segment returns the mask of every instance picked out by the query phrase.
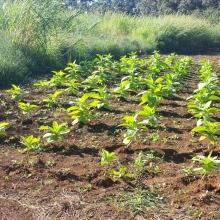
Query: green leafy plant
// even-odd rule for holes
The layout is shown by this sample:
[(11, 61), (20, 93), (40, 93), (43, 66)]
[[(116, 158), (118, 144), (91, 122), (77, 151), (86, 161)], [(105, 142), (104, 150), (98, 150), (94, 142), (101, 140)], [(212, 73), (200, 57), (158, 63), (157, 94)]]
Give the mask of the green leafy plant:
[(22, 110), (23, 114), (27, 115), (29, 118), (30, 114), (30, 110), (31, 111), (38, 107), (38, 106), (33, 104), (21, 102), (18, 103), (20, 109)]
[(21, 101), (23, 99), (22, 96), (22, 95), (27, 93), (28, 92), (24, 90), (20, 88), (20, 87), (13, 84), (12, 85), (13, 88), (9, 90), (7, 90), (5, 91), (12, 94), (12, 99), (17, 102), (17, 101)]
[(139, 128), (141, 127), (145, 127), (142, 122), (138, 122), (137, 120), (137, 116), (139, 115), (136, 115), (132, 116), (126, 116), (121, 119), (125, 120), (125, 123), (119, 125), (119, 126), (123, 126), (127, 128), (127, 132), (124, 134), (124, 138), (123, 143), (127, 145), (129, 145), (131, 143), (132, 139), (137, 139), (137, 133)]
[(220, 97), (219, 99), (218, 94), (220, 87), (216, 85), (211, 82), (207, 82), (203, 83), (199, 83), (198, 85), (198, 89), (194, 90), (194, 92), (195, 94), (187, 98), (187, 101), (188, 99), (190, 103), (199, 104), (197, 105), (202, 105), (212, 100), (212, 101), (216, 100), (220, 100)]
[(142, 151), (140, 151), (136, 159), (135, 160), (135, 165), (139, 166), (140, 167), (144, 167), (146, 164), (146, 160), (143, 159), (145, 156)]
[(58, 124), (55, 120), (50, 128), (50, 126), (46, 126), (44, 125), (39, 128), (41, 130), (49, 130), (50, 132), (45, 134), (43, 137), (43, 138), (47, 139), (47, 142), (50, 143), (58, 140), (59, 139), (64, 139), (62, 135), (70, 132), (70, 129), (66, 126), (67, 124), (66, 122), (61, 124)]
[(178, 90), (179, 90), (177, 86), (180, 85), (180, 84), (176, 78), (174, 74), (171, 74), (165, 73), (164, 76), (166, 80), (164, 85), (163, 90), (166, 91), (166, 94), (163, 94), (167, 96), (165, 97), (172, 98), (173, 98), (174, 94), (178, 92)]
[(147, 63), (148, 65), (148, 70), (150, 75), (154, 80), (155, 78), (162, 70), (166, 69), (167, 65), (164, 61), (164, 57), (160, 54), (158, 53), (160, 52), (155, 50), (149, 59)]
[(151, 77), (149, 77), (146, 79), (146, 83), (149, 88), (148, 90), (140, 93), (137, 95), (142, 95), (141, 98), (142, 102), (138, 105), (142, 105), (146, 103), (147, 101), (147, 105), (151, 107), (157, 107), (157, 105), (163, 101), (163, 97), (166, 97), (167, 95), (167, 90), (166, 86), (163, 85), (162, 82), (164, 79), (160, 77), (155, 80)]
[(127, 73), (130, 75), (123, 77), (121, 81), (123, 82), (124, 81), (128, 81), (129, 83), (129, 91), (134, 92), (135, 92), (139, 89), (141, 88), (142, 82), (142, 77), (137, 73), (133, 73), (132, 71)]
[(79, 77), (79, 72), (81, 68), (80, 65), (79, 65), (74, 62), (70, 63), (68, 63), (68, 67), (67, 67), (63, 70), (68, 71), (68, 74), (64, 77), (69, 78), (72, 80), (77, 80)]
[(106, 90), (106, 87), (102, 88), (100, 88), (92, 90), (95, 92), (99, 92), (97, 93), (91, 93), (91, 98), (97, 99), (91, 103), (90, 104), (89, 106), (92, 107), (97, 107), (98, 109), (103, 107), (104, 108), (109, 109), (109, 104), (110, 104), (108, 100), (107, 100), (110, 96), (108, 94)]
[(65, 78), (66, 74), (65, 72), (61, 71), (52, 71), (54, 75), (53, 76), (50, 81), (50, 84), (56, 87), (57, 88), (61, 88), (64, 84), (66, 80)]
[(207, 175), (214, 170), (219, 166), (220, 166), (220, 160), (217, 160), (217, 156), (213, 157), (211, 157), (212, 153), (212, 150), (207, 157), (205, 156), (196, 156), (191, 159), (195, 162), (198, 162), (204, 165), (202, 167), (193, 169), (193, 171), (199, 174), (202, 174)]
[(110, 54), (106, 54), (102, 55), (100, 54), (96, 54), (97, 57), (94, 60), (95, 68), (102, 68), (106, 70), (110, 70), (111, 69), (113, 64), (112, 55)]
[(143, 105), (143, 110), (138, 112), (137, 111), (137, 115), (140, 115), (144, 117), (144, 120), (141, 122), (140, 123), (144, 125), (149, 125), (153, 127), (155, 127), (156, 122), (158, 118), (156, 115), (155, 108), (156, 107), (144, 106)]
[(72, 106), (67, 109), (67, 110), (71, 116), (74, 120), (72, 123), (73, 125), (79, 122), (84, 122), (82, 123), (87, 124), (90, 120), (90, 119), (94, 117), (95, 116), (91, 114), (90, 106), (87, 103), (86, 105), (86, 101), (90, 98), (91, 94), (87, 93), (85, 93), (81, 98), (77, 98), (75, 102), (74, 101), (75, 106)]
[(99, 77), (101, 76), (96, 73), (98, 72), (93, 72), (92, 75), (91, 75), (81, 83), (84, 85), (85, 85), (85, 86), (84, 90), (89, 90), (93, 89), (98, 88), (102, 85), (103, 85), (103, 81), (102, 77)]
[(109, 153), (107, 150), (103, 149), (102, 148), (101, 159), (101, 165), (104, 166), (108, 165), (112, 162), (117, 160), (117, 158), (114, 153), (115, 152)]
[(9, 125), (9, 123), (5, 122), (1, 123), (0, 124), (0, 136), (2, 136), (6, 134), (6, 131), (5, 130), (7, 125)]
[(202, 135), (199, 140), (205, 140), (203, 139), (209, 138), (210, 142), (210, 144), (215, 144), (216, 139), (216, 135), (219, 135), (220, 133), (220, 122), (216, 122), (204, 121), (203, 124), (204, 125), (198, 126), (192, 129), (192, 132), (197, 132), (202, 134)]
[(57, 91), (59, 90), (55, 91), (53, 94), (49, 94), (49, 97), (42, 100), (47, 103), (48, 103), (49, 108), (50, 107), (54, 107), (58, 106), (57, 97), (63, 92), (61, 91)]
[(116, 94), (117, 99), (118, 98), (121, 98), (126, 99), (128, 97), (129, 93), (130, 84), (129, 80), (126, 80), (122, 81), (119, 85), (119, 86), (112, 90), (112, 93)]
[(215, 113), (217, 113), (220, 109), (215, 107), (210, 107), (212, 106), (212, 102), (211, 100), (206, 103), (198, 105), (199, 104), (189, 104), (188, 107), (189, 111), (194, 115), (194, 117), (198, 119), (197, 124), (197, 126), (199, 126), (203, 124), (204, 122), (209, 121), (213, 121), (215, 120), (210, 117), (211, 116)]
[(177, 60), (177, 62), (173, 63), (175, 64), (169, 66), (169, 68), (173, 71), (172, 76), (173, 74), (177, 82), (181, 82), (181, 81), (188, 73), (191, 66), (193, 62), (192, 57), (184, 56), (186, 57), (183, 57)]
[(127, 168), (125, 167), (121, 168), (120, 167), (119, 171), (113, 170), (109, 170), (108, 169), (107, 174), (112, 175), (114, 183), (115, 182), (119, 180), (117, 179), (121, 179), (120, 178), (125, 176), (131, 178), (134, 176), (130, 173), (126, 173)]
[(26, 146), (24, 150), (20, 151), (23, 153), (27, 151), (40, 151), (44, 150), (43, 146), (39, 143), (40, 141), (40, 137), (39, 135), (36, 139), (33, 135), (31, 135), (27, 137), (21, 136), (22, 141), (21, 142), (22, 144)]
[(40, 81), (36, 83), (34, 83), (34, 86), (40, 87), (41, 89), (45, 89), (50, 83), (50, 81)]
[(65, 83), (65, 84), (68, 88), (65, 89), (65, 91), (67, 91), (69, 95), (77, 95), (77, 94), (79, 90), (79, 86), (80, 84), (75, 80), (77, 79), (71, 79), (71, 80)]
[(145, 166), (147, 161), (145, 158), (145, 156), (141, 150), (138, 155), (135, 159), (135, 165), (139, 168), (137, 169), (136, 170), (136, 171), (138, 175), (142, 175), (143, 174), (145, 170)]

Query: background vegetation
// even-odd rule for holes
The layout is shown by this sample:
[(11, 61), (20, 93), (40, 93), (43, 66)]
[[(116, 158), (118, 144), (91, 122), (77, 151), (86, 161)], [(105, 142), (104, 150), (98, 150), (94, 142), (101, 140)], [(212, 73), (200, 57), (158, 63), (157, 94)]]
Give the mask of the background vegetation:
[[(11, 0), (6, 1), (0, 0), (0, 85), (25, 82), (29, 76), (34, 76), (49, 73), (53, 70), (59, 70), (66, 66), (68, 62), (73, 61), (79, 62), (86, 59), (89, 60), (94, 59), (96, 54), (106, 54), (111, 53), (114, 59), (118, 59), (121, 56), (132, 51), (139, 51), (140, 54), (146, 54), (150, 53), (154, 50), (159, 50), (164, 53), (176, 52), (179, 53), (191, 53), (196, 50), (216, 45), (220, 42), (220, 25), (218, 21), (218, 11), (211, 13), (215, 6), (219, 7), (218, 1), (184, 1), (189, 3), (188, 8), (195, 10), (183, 10), (183, 1), (146, 1), (133, 1), (139, 5), (139, 10), (138, 14), (135, 10), (125, 9), (131, 4), (126, 4), (126, 1), (111, 1), (119, 4), (106, 6), (106, 1), (96, 1), (96, 8), (94, 4), (90, 4), (88, 9), (88, 1), (80, 1), (75, 10), (67, 9), (72, 1), (65, 5), (63, 1), (35, 0), (19, 0), (15, 1)], [(144, 10), (147, 4), (150, 10)], [(198, 2), (195, 8), (193, 3), (193, 2)], [(122, 7), (123, 3), (126, 7)]]

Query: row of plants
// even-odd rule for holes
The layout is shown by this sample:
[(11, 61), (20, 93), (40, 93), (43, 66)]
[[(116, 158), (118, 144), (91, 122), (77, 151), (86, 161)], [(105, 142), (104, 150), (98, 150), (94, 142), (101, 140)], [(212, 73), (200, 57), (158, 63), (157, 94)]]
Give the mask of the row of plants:
[(192, 16), (177, 15), (151, 16), (144, 16), (136, 17), (127, 15), (123, 13), (110, 13), (100, 14), (97, 10), (86, 14), (82, 11), (78, 10), (69, 10), (61, 6), (63, 1), (46, 1), (38, 0), (8, 1), (0, 0), (0, 27), (1, 31), (0, 36), (0, 86), (8, 85), (12, 83), (16, 84), (26, 82), (30, 80), (29, 76), (34, 76), (51, 72), (51, 70), (64, 68), (69, 61), (77, 60), (78, 65), (81, 60), (93, 60), (96, 54), (104, 54), (111, 53), (115, 59), (120, 59), (121, 56), (132, 51), (140, 51), (139, 54), (148, 54), (155, 50), (162, 50), (167, 53), (172, 52), (182, 53), (193, 52), (195, 48), (200, 48), (204, 46), (210, 47), (219, 43), (219, 23), (211, 24), (208, 20), (200, 19), (196, 19)]
[[(125, 122), (119, 126), (124, 126), (127, 128), (127, 132), (124, 134), (124, 138), (123, 143), (129, 145), (133, 138), (137, 139), (139, 129), (146, 129), (147, 126), (154, 127), (156, 126), (156, 122), (159, 118), (156, 113), (157, 106), (162, 102), (164, 98), (173, 98), (176, 93), (180, 91), (180, 87), (179, 86), (181, 81), (187, 74), (192, 63), (192, 59), (188, 57), (184, 57), (180, 59), (176, 62), (174, 62), (175, 58), (175, 54), (172, 54), (163, 61), (162, 56), (155, 52), (153, 57), (149, 60), (150, 64), (149, 72), (145, 76), (142, 81), (140, 81), (136, 84), (141, 85), (139, 84), (145, 85), (148, 89), (139, 93), (138, 96), (141, 96), (141, 101), (138, 106), (142, 106), (142, 110), (137, 112), (132, 116), (130, 115), (123, 118)], [(172, 73), (166, 72), (171, 68)], [(138, 118), (142, 117), (142, 121)], [(128, 86), (130, 83), (128, 80)]]
[[(135, 53), (131, 53), (129, 57), (123, 56), (119, 62), (113, 61), (111, 55), (97, 55), (97, 58), (92, 61), (83, 62), (81, 66), (75, 63), (69, 63), (68, 67), (61, 71), (53, 71), (53, 77), (48, 81), (41, 81), (34, 84), (44, 90), (48, 87), (55, 87), (55, 92), (49, 95), (49, 97), (43, 99), (43, 103), (47, 103), (48, 107), (59, 107), (58, 98), (61, 94), (67, 92), (68, 95), (77, 96), (81, 91), (83, 95), (80, 97), (76, 97), (74, 101), (68, 102), (72, 106), (64, 110), (74, 119), (73, 125), (79, 122), (88, 123), (92, 117), (94, 119), (93, 108), (101, 108), (110, 109), (110, 98), (113, 94), (117, 98), (126, 100), (130, 93), (136, 93), (141, 99), (140, 106), (146, 103), (148, 104), (143, 106), (141, 111), (139, 111), (133, 116), (126, 116), (122, 119), (126, 122), (120, 125), (128, 128), (125, 135), (124, 144), (129, 145), (132, 139), (137, 137), (137, 132), (139, 128), (148, 128), (145, 126), (150, 126), (154, 127), (157, 119), (156, 112), (156, 108), (163, 100), (163, 98), (172, 98), (174, 94), (179, 90), (180, 81), (186, 76), (192, 63), (192, 59), (188, 57), (178, 59), (174, 53), (166, 57), (161, 56), (156, 50), (149, 60), (139, 59)], [(22, 96), (27, 92), (15, 85), (12, 85), (13, 88), (6, 91), (12, 94), (12, 99), (18, 102), (19, 107), (26, 116), (30, 117), (30, 111), (38, 107), (37, 105), (22, 101)], [(144, 118), (142, 121), (138, 120), (138, 116)], [(107, 89), (107, 84), (114, 88)], [(139, 93), (137, 92), (147, 88), (148, 89)]]
[[(139, 59), (135, 53), (121, 57), (119, 62), (113, 61), (111, 55), (97, 55), (97, 58), (92, 61), (84, 61), (79, 65), (75, 63), (69, 63), (67, 68), (62, 71), (53, 71), (53, 75), (51, 79), (46, 81), (38, 81), (34, 85), (43, 91), (43, 102), (39, 101), (31, 103), (24, 99), (27, 92), (18, 86), (12, 84), (12, 89), (5, 91), (11, 94), (13, 101), (17, 103), (18, 107), (28, 119), (32, 117), (31, 112), (39, 106), (46, 106), (47, 109), (57, 109), (64, 112), (73, 119), (72, 126), (74, 127), (78, 123), (88, 124), (92, 118), (97, 118), (97, 111), (101, 111), (107, 109), (111, 109), (111, 101), (112, 97), (124, 100), (128, 100), (133, 93), (142, 99), (139, 105), (140, 110), (131, 115), (126, 115), (121, 119), (125, 122), (118, 125), (127, 129), (124, 135), (123, 143), (128, 147), (132, 141), (140, 136), (139, 132), (156, 126), (156, 121), (160, 118), (157, 114), (157, 108), (164, 99), (172, 99), (181, 89), (181, 82), (185, 76), (189, 73), (193, 58), (187, 57), (178, 58), (174, 53), (168, 56), (161, 56), (157, 50), (154, 54), (147, 59)], [(197, 120), (197, 126), (191, 131), (202, 133), (201, 141), (208, 136), (211, 144), (215, 144), (215, 135), (219, 135), (219, 123), (214, 121), (211, 117), (214, 113), (219, 112), (218, 108), (214, 107), (214, 101), (219, 100), (218, 95), (219, 90), (217, 77), (213, 70), (212, 64), (207, 61), (203, 61), (199, 76), (201, 80), (193, 96), (189, 97), (189, 103), (188, 108)], [(47, 131), (43, 136), (47, 143), (42, 145), (41, 136), (35, 137), (31, 133), (28, 137), (21, 136), (20, 139), (25, 148), (19, 151), (23, 153), (30, 151), (41, 151), (46, 149), (47, 145), (60, 139), (64, 139), (64, 135), (71, 131), (66, 122), (59, 123), (54, 120), (51, 125), (43, 125), (39, 127), (39, 131)], [(220, 164), (216, 157), (211, 157), (212, 151), (208, 157), (202, 156), (197, 156), (192, 160), (203, 162), (204, 167), (197, 169), (206, 175)], [(113, 176), (115, 180), (121, 176), (125, 176), (127, 169), (123, 167), (118, 170), (111, 170), (105, 172)], [(8, 122), (4, 122), (0, 124), (0, 135), (5, 135)], [(103, 158), (107, 154), (114, 155), (106, 151), (102, 151)], [(145, 163), (140, 159), (142, 157), (140, 152), (139, 159), (139, 163)], [(46, 97), (45, 97), (49, 91), (53, 91)], [(57, 98), (63, 95), (62, 100)], [(64, 101), (69, 101), (66, 106)]]
[[(201, 137), (198, 139), (201, 141), (208, 138), (211, 145), (214, 145), (216, 141), (216, 135), (220, 135), (220, 122), (218, 122), (212, 117), (216, 113), (220, 111), (219, 107), (215, 107), (215, 103), (220, 100), (219, 95), (220, 87), (218, 86), (219, 82), (218, 77), (214, 71), (214, 65), (207, 60), (203, 60), (200, 65), (201, 65), (200, 73), (199, 77), (200, 81), (198, 84), (198, 89), (194, 90), (194, 94), (188, 98), (188, 103), (189, 101), (188, 108), (189, 110), (197, 120), (196, 127), (192, 128), (192, 132), (196, 132), (201, 134)], [(196, 156), (192, 158), (193, 161), (197, 161), (203, 164), (203, 166), (199, 168), (194, 169), (194, 171), (200, 174), (204, 174), (204, 175), (208, 174), (217, 168), (220, 164), (220, 160), (217, 160), (217, 157), (211, 157), (213, 151), (211, 151), (208, 156)]]

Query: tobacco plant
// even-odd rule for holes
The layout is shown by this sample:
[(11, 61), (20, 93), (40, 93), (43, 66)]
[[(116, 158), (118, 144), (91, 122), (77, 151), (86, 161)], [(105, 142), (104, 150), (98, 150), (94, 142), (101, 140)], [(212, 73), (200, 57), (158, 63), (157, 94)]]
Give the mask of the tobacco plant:
[(71, 80), (65, 83), (65, 86), (69, 87), (64, 90), (67, 91), (69, 95), (77, 95), (77, 94), (79, 90), (79, 86), (80, 84), (75, 80), (77, 79), (71, 79)]
[(166, 88), (162, 83), (162, 82), (164, 79), (160, 77), (155, 80), (151, 77), (150, 76), (147, 80), (146, 78), (146, 83), (149, 88), (148, 90), (140, 93), (137, 95), (142, 95), (141, 98), (142, 102), (138, 105), (142, 105), (146, 103), (147, 101), (147, 105), (151, 107), (157, 107), (157, 105), (163, 101), (163, 97), (166, 97), (167, 95)]
[(50, 81), (40, 81), (36, 83), (34, 83), (34, 87), (35, 86), (39, 87), (44, 90), (50, 83)]
[(175, 76), (177, 82), (181, 82), (182, 79), (188, 74), (190, 67), (191, 66), (193, 62), (191, 57), (184, 57), (179, 59), (178, 59), (176, 63), (175, 61), (175, 64), (170, 66), (170, 69), (172, 69)]
[(114, 182), (119, 181), (117, 180), (125, 176), (131, 178), (134, 176), (130, 173), (126, 173), (127, 168), (125, 167), (121, 168), (120, 167), (119, 171), (113, 170), (107, 170), (107, 174), (112, 175), (113, 179)]
[(145, 119), (141, 122), (140, 123), (144, 125), (149, 125), (153, 127), (155, 127), (156, 122), (158, 118), (156, 115), (155, 108), (156, 107), (144, 106), (143, 105), (143, 109), (142, 111), (138, 111), (137, 114), (138, 115), (145, 117), (143, 118)]
[(201, 174), (208, 175), (208, 174), (216, 169), (220, 166), (220, 160), (217, 160), (217, 156), (213, 157), (211, 157), (212, 153), (212, 151), (211, 151), (208, 156), (209, 157), (203, 156), (196, 156), (191, 159), (195, 162), (198, 162), (202, 164), (203, 166), (199, 168), (195, 168), (193, 171), (199, 174)]
[(64, 83), (65, 83), (66, 79), (65, 80), (66, 73), (62, 71), (52, 71), (54, 74), (50, 81), (50, 84), (56, 87), (56, 88), (60, 88), (63, 87)]
[(101, 158), (101, 165), (104, 166), (108, 165), (112, 162), (117, 160), (117, 158), (114, 153), (114, 152), (111, 153), (104, 149), (102, 149)]
[(129, 81), (129, 91), (133, 92), (137, 92), (137, 90), (141, 88), (142, 83), (142, 79), (140, 75), (137, 73), (129, 73), (129, 75), (124, 77), (123, 77), (121, 81), (123, 82), (124, 81)]
[(148, 71), (147, 73), (154, 79), (156, 78), (161, 71), (166, 69), (167, 67), (166, 63), (164, 61), (164, 57), (158, 53), (160, 52), (155, 50), (151, 56), (147, 63), (148, 63)]
[(124, 138), (123, 143), (127, 145), (129, 145), (131, 143), (132, 139), (137, 139), (137, 133), (140, 127), (141, 128), (146, 127), (142, 125), (144, 124), (142, 123), (137, 121), (137, 116), (138, 116), (137, 114), (133, 116), (126, 116), (123, 118), (121, 119), (125, 120), (125, 123), (119, 125), (119, 126), (123, 126), (127, 128), (127, 130), (125, 134), (124, 133)]
[(164, 97), (173, 98), (174, 94), (178, 92), (179, 88), (177, 86), (181, 85), (180, 84), (176, 78), (174, 74), (169, 74), (168, 73), (164, 74), (164, 75), (166, 82), (165, 81), (163, 89), (166, 93), (165, 92)]
[(126, 80), (122, 81), (119, 85), (119, 86), (112, 90), (112, 93), (116, 94), (116, 97), (119, 98), (127, 99), (127, 98), (129, 94), (130, 83), (129, 80)]
[(20, 109), (21, 109), (24, 115), (27, 115), (28, 119), (30, 116), (30, 111), (31, 111), (38, 107), (38, 106), (33, 104), (21, 102), (18, 103)]
[(94, 99), (97, 99), (88, 105), (91, 107), (97, 107), (99, 109), (103, 107), (103, 108), (108, 109), (109, 109), (109, 106), (110, 102), (106, 99), (110, 98), (110, 97), (106, 90), (106, 87), (101, 88), (95, 89), (93, 91), (98, 93), (91, 93), (90, 97)]
[(9, 90), (7, 90), (5, 91), (12, 94), (12, 99), (17, 102), (23, 100), (22, 95), (28, 93), (28, 92), (20, 88), (20, 87), (13, 84), (12, 85), (13, 88)]
[[(101, 158), (101, 165), (104, 166), (111, 165), (109, 164), (115, 161), (117, 161), (117, 157), (115, 156), (114, 152), (111, 153), (106, 150), (102, 149)], [(110, 175), (112, 175), (113, 179), (114, 182), (118, 180), (120, 178), (124, 176), (131, 177), (132, 177), (132, 174), (128, 173), (126, 175), (126, 169), (128, 168), (124, 167), (122, 168), (120, 168), (119, 171), (113, 170), (107, 170), (106, 173)]]
[(48, 143), (50, 143), (58, 140), (59, 139), (64, 139), (64, 137), (62, 135), (70, 132), (70, 130), (67, 126), (67, 123), (65, 122), (61, 124), (58, 124), (55, 120), (52, 125), (53, 126), (49, 126), (45, 125), (47, 126), (44, 125), (39, 128), (39, 130), (43, 130), (50, 131), (50, 132), (45, 134), (45, 135), (42, 137), (46, 139)]
[(204, 122), (209, 121), (213, 121), (215, 120), (210, 117), (211, 116), (215, 113), (217, 113), (220, 109), (215, 107), (211, 107), (212, 105), (212, 101), (208, 101), (207, 103), (201, 104), (189, 104), (188, 107), (189, 111), (193, 114), (196, 119), (197, 117), (197, 126), (199, 126), (203, 124)]
[(198, 126), (192, 129), (192, 132), (197, 132), (202, 134), (202, 135), (199, 140), (203, 140), (207, 138), (209, 138), (210, 142), (210, 144), (215, 144), (216, 139), (216, 135), (220, 135), (220, 122), (213, 122), (207, 121), (203, 121), (203, 125)]
[(7, 125), (9, 125), (9, 123), (5, 122), (1, 123), (0, 124), (0, 136), (2, 136), (6, 134), (6, 131), (5, 130)]
[(101, 68), (105, 69), (106, 70), (111, 70), (114, 62), (113, 63), (112, 56), (111, 54), (106, 54), (102, 55), (98, 54), (95, 56), (97, 56), (94, 60), (94, 67), (98, 69)]
[(59, 105), (58, 101), (57, 103), (57, 97), (63, 92), (61, 91), (57, 91), (59, 90), (55, 91), (53, 94), (49, 94), (49, 97), (42, 100), (47, 103), (48, 103), (48, 106), (51, 107), (55, 107)]
[(86, 105), (86, 101), (90, 98), (91, 94), (87, 93), (85, 93), (81, 98), (77, 98), (75, 102), (74, 103), (75, 105), (68, 108), (67, 110), (69, 114), (74, 120), (72, 123), (73, 125), (79, 122), (84, 122), (82, 123), (86, 124), (91, 120), (89, 119), (94, 118), (94, 116), (91, 112), (90, 107), (87, 103)]
[(80, 65), (79, 65), (74, 62), (70, 63), (68, 63), (68, 67), (67, 67), (63, 70), (68, 71), (68, 74), (64, 77), (72, 80), (77, 80), (79, 77), (79, 73), (81, 69)]
[(97, 73), (93, 73), (93, 74), (83, 81), (82, 84), (86, 86), (85, 87), (84, 90), (86, 91), (87, 90), (96, 89), (94, 88), (99, 88), (101, 84), (102, 86), (103, 84), (103, 80)]
[(21, 142), (24, 146), (25, 144), (25, 149), (19, 152), (25, 153), (23, 152), (30, 151), (40, 151), (44, 150), (43, 146), (39, 143), (40, 141), (40, 137), (39, 135), (36, 139), (33, 135), (31, 135), (27, 137), (21, 136), (22, 141)]

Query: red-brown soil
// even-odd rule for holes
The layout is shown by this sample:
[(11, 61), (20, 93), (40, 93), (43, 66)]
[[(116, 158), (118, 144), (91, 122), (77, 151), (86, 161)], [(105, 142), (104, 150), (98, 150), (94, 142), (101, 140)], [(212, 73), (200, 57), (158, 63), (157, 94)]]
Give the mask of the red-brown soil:
[[(68, 114), (55, 108), (48, 109), (41, 101), (54, 89), (42, 91), (32, 85), (21, 87), (30, 92), (22, 97), (26, 101), (39, 104), (38, 109), (33, 111), (31, 120), (26, 120), (16, 102), (11, 99), (11, 95), (2, 90), (0, 94), (0, 122), (10, 122), (6, 129), (7, 135), (0, 137), (0, 220), (38, 220), (66, 219), (124, 220), (133, 219), (137, 220), (146, 219), (182, 219), (220, 219), (220, 173), (219, 169), (205, 177), (185, 172), (184, 169), (192, 169), (200, 165), (192, 163), (191, 158), (196, 155), (208, 155), (212, 149), (214, 155), (220, 157), (219, 145), (220, 138), (217, 138), (216, 144), (208, 149), (208, 140), (199, 141), (199, 133), (192, 137), (190, 132), (197, 122), (188, 111), (186, 98), (190, 96), (197, 86), (199, 73), (197, 64), (203, 59), (208, 59), (215, 64), (216, 72), (220, 74), (218, 63), (220, 56), (193, 56), (194, 63), (193, 70), (182, 82), (181, 93), (171, 100), (166, 99), (157, 109), (157, 114), (162, 117), (157, 123), (156, 128), (150, 128), (141, 132), (140, 139), (132, 142), (130, 146), (126, 148), (122, 143), (125, 130), (117, 126), (122, 123), (122, 118), (126, 115), (137, 110), (140, 97), (130, 96), (126, 102), (111, 97), (110, 110), (97, 110), (98, 117), (92, 120), (86, 125), (79, 124), (71, 126), (72, 120)], [(71, 131), (64, 135), (65, 139), (47, 145), (45, 152), (28, 152), (23, 154), (17, 151), (23, 148), (20, 136), (37, 135), (43, 136), (43, 131), (39, 131), (39, 127), (44, 124), (50, 124), (55, 120), (60, 123), (67, 122)], [(102, 148), (115, 153), (120, 164), (114, 162), (111, 168), (126, 167), (128, 172), (133, 174), (133, 178), (123, 177), (114, 183), (110, 175), (105, 174), (105, 170), (101, 165), (101, 158), (100, 153)], [(133, 164), (141, 149), (146, 155), (154, 151), (154, 155), (163, 159), (150, 159), (142, 172), (138, 171), (138, 167)], [(61, 104), (69, 102), (73, 97), (62, 94), (59, 100)], [(220, 113), (215, 116), (220, 121)]]

